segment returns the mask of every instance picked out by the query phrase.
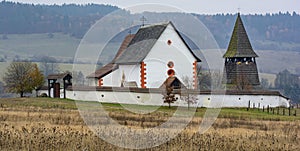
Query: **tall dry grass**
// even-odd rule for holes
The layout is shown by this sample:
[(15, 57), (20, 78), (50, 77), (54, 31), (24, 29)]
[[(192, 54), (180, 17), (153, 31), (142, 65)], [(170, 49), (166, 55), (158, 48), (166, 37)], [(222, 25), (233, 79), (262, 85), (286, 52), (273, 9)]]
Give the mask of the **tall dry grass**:
[[(4, 108), (0, 108), (0, 150), (128, 150), (117, 147), (106, 142), (97, 137), (84, 123), (77, 110), (54, 108), (56, 109), (45, 109), (34, 107), (8, 107)], [(278, 121), (256, 120), (250, 120), (223, 118), (218, 119), (206, 133), (202, 134), (198, 134), (198, 127), (202, 120), (200, 117), (195, 117), (186, 129), (176, 137), (161, 145), (147, 150), (300, 150), (299, 139), (300, 141), (300, 121)], [(126, 112), (114, 111), (110, 111), (110, 116), (121, 124), (133, 128), (150, 128), (160, 125), (168, 119), (170, 115), (165, 113), (160, 113), (141, 115)], [(120, 134), (123, 131), (114, 127), (114, 125), (110, 125), (109, 129), (98, 130), (101, 133), (106, 133), (110, 130)], [(151, 133), (153, 140), (167, 134), (158, 133)], [(174, 122), (180, 123), (183, 119), (179, 119)]]

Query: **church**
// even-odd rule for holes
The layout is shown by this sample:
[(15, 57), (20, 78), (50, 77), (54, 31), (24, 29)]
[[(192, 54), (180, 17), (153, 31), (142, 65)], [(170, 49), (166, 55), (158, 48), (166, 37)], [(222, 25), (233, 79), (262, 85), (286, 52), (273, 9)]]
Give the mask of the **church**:
[[(182, 88), (187, 89), (189, 93), (197, 97), (197, 102), (192, 106), (205, 107), (248, 107), (250, 104), (257, 107), (276, 107), (278, 106), (289, 107), (289, 99), (276, 91), (261, 90), (256, 60), (258, 56), (253, 49), (243, 24), (240, 14), (238, 13), (228, 48), (224, 55), (224, 71), (223, 83), (227, 90), (212, 91), (203, 91), (198, 88), (197, 66), (201, 63), (200, 58), (195, 55), (187, 43), (172, 22), (161, 23), (143, 26), (134, 34), (127, 35), (120, 46), (118, 51), (112, 61), (87, 76), (90, 82), (88, 86), (80, 87), (72, 86), (67, 88), (65, 93), (68, 99), (116, 103), (147, 105), (164, 105), (162, 90), (167, 86), (176, 89)], [(176, 100), (173, 105), (178, 106), (187, 106), (187, 102), (182, 98), (180, 92), (176, 94)], [(189, 79), (192, 84), (188, 85), (183, 79)]]
[(114, 59), (109, 63), (87, 77), (92, 81), (90, 85), (97, 86), (122, 87), (153, 88), (159, 88), (170, 75), (175, 76), (180, 82), (183, 77), (187, 77), (193, 81), (193, 88), (197, 88), (197, 65), (201, 60), (196, 56), (175, 27), (171, 21), (166, 23), (162, 23), (143, 26), (138, 30), (136, 34), (131, 34), (126, 37), (122, 43)]

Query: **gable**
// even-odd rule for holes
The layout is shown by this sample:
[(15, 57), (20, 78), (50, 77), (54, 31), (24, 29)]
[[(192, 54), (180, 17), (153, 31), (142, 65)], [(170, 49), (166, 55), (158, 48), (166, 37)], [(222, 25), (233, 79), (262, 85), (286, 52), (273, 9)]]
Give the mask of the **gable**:
[(142, 62), (144, 59), (152, 49), (153, 47), (157, 42), (157, 41), (160, 37), (165, 31), (168, 26), (172, 26), (173, 29), (180, 38), (182, 42), (182, 44), (186, 46), (190, 52), (199, 63), (201, 61), (192, 51), (180, 34), (172, 23), (173, 22), (167, 22), (169, 23), (164, 23), (146, 26), (145, 27), (141, 27), (135, 35), (135, 36), (129, 44), (125, 52), (116, 60), (115, 59), (115, 63), (120, 64), (136, 64)]

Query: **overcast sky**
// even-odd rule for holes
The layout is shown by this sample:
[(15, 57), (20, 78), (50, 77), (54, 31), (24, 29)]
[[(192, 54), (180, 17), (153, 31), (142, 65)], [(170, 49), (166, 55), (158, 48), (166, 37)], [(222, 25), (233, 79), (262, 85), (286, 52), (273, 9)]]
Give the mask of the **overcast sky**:
[(278, 13), (279, 11), (284, 12), (288, 12), (286, 11), (292, 12), (294, 11), (300, 14), (300, 1), (296, 0), (13, 0), (11, 1), (19, 2), (39, 4), (61, 4), (65, 3), (67, 4), (71, 3), (82, 4), (90, 3), (105, 4), (109, 4), (123, 8), (133, 7), (132, 6), (152, 3), (155, 4), (165, 5), (169, 6), (174, 7), (185, 12), (189, 12), (203, 14), (229, 13), (235, 13), (239, 11), (243, 14), (253, 14)]

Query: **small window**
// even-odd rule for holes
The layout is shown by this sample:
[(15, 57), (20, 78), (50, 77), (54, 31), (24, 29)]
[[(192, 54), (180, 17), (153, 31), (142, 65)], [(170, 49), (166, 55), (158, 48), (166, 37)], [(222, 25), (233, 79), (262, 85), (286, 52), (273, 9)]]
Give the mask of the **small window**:
[(168, 45), (171, 45), (172, 43), (171, 39), (170, 41), (169, 39), (167, 42)]
[(173, 61), (169, 61), (167, 65), (169, 68), (173, 68), (174, 66), (174, 62)]
[(138, 100), (140, 97), (141, 96), (137, 96)]
[(174, 76), (175, 75), (175, 71), (173, 69), (169, 69), (167, 72), (168, 76)]
[(210, 100), (210, 98), (207, 99)]
[(241, 98), (238, 99), (241, 100)]
[(102, 97), (104, 97), (103, 93), (101, 96)]

